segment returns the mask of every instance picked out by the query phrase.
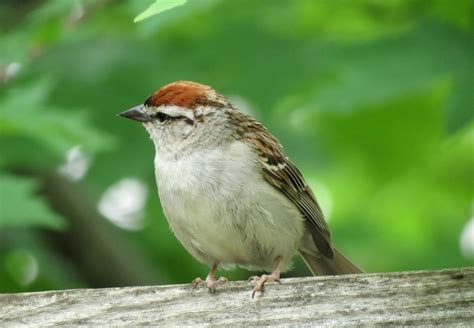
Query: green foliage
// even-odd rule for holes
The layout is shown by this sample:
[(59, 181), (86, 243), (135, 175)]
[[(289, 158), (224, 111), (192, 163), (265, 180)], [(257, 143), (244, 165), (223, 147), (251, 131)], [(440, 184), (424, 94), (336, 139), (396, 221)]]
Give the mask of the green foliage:
[(56, 108), (45, 103), (52, 87), (51, 82), (39, 80), (36, 85), (28, 85), (24, 87), (15, 89), (6, 94), (0, 101), (0, 105), (3, 109), (0, 119), (0, 127), (3, 137), (12, 138), (25, 138), (35, 140), (45, 148), (56, 154), (62, 154), (74, 145), (80, 144), (90, 152), (94, 152), (110, 148), (112, 141), (111, 137), (102, 132), (97, 130), (90, 126), (86, 118), (85, 111), (73, 111)]
[(5, 264), (8, 274), (14, 279), (16, 284), (23, 286), (28, 285), (34, 277), (38, 269), (35, 258), (26, 250), (22, 249), (18, 249), (9, 253), (8, 253), (5, 259)]
[(188, 0), (156, 0), (153, 4), (149, 6), (146, 10), (141, 13), (136, 17), (135, 16), (134, 22), (136, 23), (146, 19), (152, 16), (157, 15), (163, 12), (171, 9), (178, 6), (184, 5), (187, 1)]
[(42, 226), (55, 229), (63, 228), (65, 223), (64, 220), (50, 209), (46, 202), (35, 194), (37, 186), (35, 181), (30, 178), (22, 178), (6, 174), (0, 176), (0, 229), (4, 229), (8, 227), (29, 227)]
[[(472, 71), (473, 41), (472, 25), (473, 1), (461, 0), (453, 4), (444, 0), (352, 1), (258, 1), (250, 0), (228, 1), (209, 0), (189, 1), (157, 1), (134, 20), (147, 20), (134, 25), (131, 18), (143, 9), (143, 1), (34, 1), (23, 3), (11, 1), (0, 2), (0, 171), (0, 291), (14, 291), (185, 282), (206, 274), (207, 268), (197, 263), (175, 240), (158, 205), (153, 169), (154, 150), (141, 126), (118, 118), (116, 114), (140, 102), (161, 85), (183, 78), (210, 84), (225, 95), (248, 104), (250, 111), (280, 139), (290, 157), (301, 169), (326, 211), (336, 244), (367, 271), (390, 271), (471, 265), (473, 259), (460, 254), (459, 238), (472, 213), (474, 166), (473, 76)], [(123, 178), (137, 178), (149, 190), (143, 214), (143, 229), (125, 230), (96, 213), (104, 192)], [(90, 160), (90, 168), (79, 182), (67, 182), (58, 172), (68, 151), (79, 147)], [(300, 260), (288, 275), (309, 274)], [(247, 277), (249, 272), (235, 271), (225, 275), (233, 280)], [(178, 6), (151, 19), (145, 18)]]

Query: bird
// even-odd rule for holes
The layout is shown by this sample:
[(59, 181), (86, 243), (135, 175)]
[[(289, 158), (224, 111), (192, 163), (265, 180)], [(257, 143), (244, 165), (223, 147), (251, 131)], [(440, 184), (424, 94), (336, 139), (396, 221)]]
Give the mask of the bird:
[(260, 122), (235, 108), (228, 99), (208, 85), (190, 81), (176, 81), (162, 87), (152, 94), (141, 104), (117, 115), (140, 122), (148, 133), (155, 147), (154, 168), (159, 197), (163, 211), (171, 229), (184, 248), (196, 259), (210, 267), (210, 271), (205, 279), (197, 278), (192, 282), (196, 285), (204, 285), (211, 290), (227, 280), (223, 277), (217, 278), (217, 269), (232, 269), (236, 267), (269, 272), (260, 276), (250, 277), (255, 284), (252, 294), (252, 299), (256, 292), (263, 292), (267, 281), (280, 282), (280, 274), (290, 268), (292, 259), (296, 253), (300, 255), (313, 275), (361, 274), (362, 270), (333, 246), (330, 230), (315, 195), (294, 163), (286, 156), (280, 143)]

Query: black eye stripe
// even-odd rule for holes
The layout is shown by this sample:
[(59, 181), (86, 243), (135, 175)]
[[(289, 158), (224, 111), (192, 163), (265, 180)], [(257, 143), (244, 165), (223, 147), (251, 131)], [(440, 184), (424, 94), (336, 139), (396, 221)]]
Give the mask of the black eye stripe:
[(153, 116), (162, 123), (165, 122), (173, 120), (184, 119), (186, 123), (191, 125), (195, 122), (194, 121), (184, 116), (171, 116), (165, 113), (161, 112), (158, 112), (153, 115)]

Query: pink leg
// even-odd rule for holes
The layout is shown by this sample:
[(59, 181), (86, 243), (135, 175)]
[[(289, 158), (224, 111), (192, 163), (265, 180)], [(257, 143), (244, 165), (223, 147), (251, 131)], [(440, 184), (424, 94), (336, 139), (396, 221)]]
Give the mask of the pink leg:
[(256, 285), (253, 290), (252, 295), (252, 299), (254, 298), (255, 294), (257, 291), (264, 292), (265, 283), (269, 281), (272, 281), (280, 283), (280, 268), (281, 262), (280, 262), (277, 267), (270, 275), (264, 274), (260, 277), (256, 276), (250, 277), (249, 280), (255, 281)]
[(195, 279), (193, 281), (194, 286), (198, 286), (198, 285), (206, 283), (206, 287), (212, 292), (214, 292), (214, 287), (219, 284), (227, 281), (228, 280), (224, 277), (220, 277), (218, 280), (216, 275), (217, 269), (217, 264), (213, 264), (210, 271), (205, 280), (202, 280), (202, 279), (198, 277)]

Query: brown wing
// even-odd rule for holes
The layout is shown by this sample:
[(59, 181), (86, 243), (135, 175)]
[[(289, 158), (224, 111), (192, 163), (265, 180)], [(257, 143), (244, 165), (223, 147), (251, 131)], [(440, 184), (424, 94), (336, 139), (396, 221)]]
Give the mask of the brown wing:
[[(320, 207), (316, 200), (312, 191), (305, 181), (301, 173), (291, 161), (284, 155), (282, 147), (279, 143), (262, 125), (246, 115), (234, 110), (228, 112), (230, 118), (235, 121), (236, 131), (237, 135), (245, 140), (253, 147), (257, 150), (264, 178), (273, 186), (285, 195), (288, 199), (292, 201), (309, 223), (308, 226), (318, 250), (324, 255), (330, 258), (334, 258), (334, 253), (331, 243), (330, 231)], [(245, 121), (245, 125), (241, 124)]]

